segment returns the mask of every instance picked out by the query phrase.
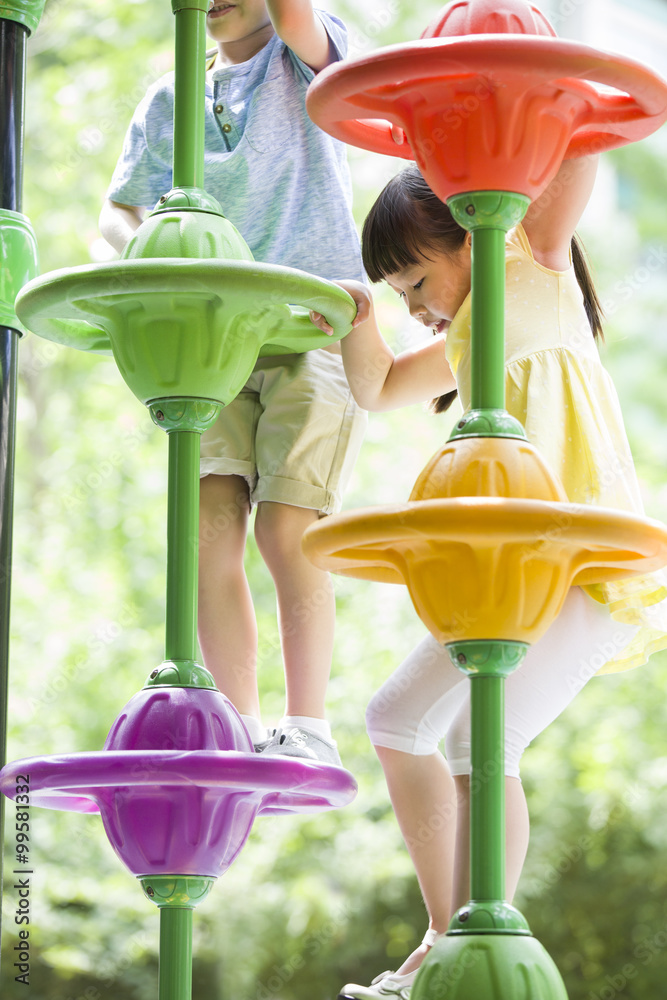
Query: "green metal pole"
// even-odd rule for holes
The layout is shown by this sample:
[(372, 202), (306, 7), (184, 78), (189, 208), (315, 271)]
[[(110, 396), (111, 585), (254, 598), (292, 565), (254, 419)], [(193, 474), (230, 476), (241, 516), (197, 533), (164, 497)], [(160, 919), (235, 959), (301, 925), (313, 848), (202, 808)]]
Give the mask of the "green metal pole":
[[(505, 306), (505, 245), (507, 232), (522, 219), (529, 204), (528, 197), (512, 193), (487, 191), (462, 194), (452, 197), (447, 203), (455, 220), (471, 234), (471, 409), (454, 431), (452, 437), (468, 434), (476, 436), (525, 436), (523, 429), (505, 410), (504, 326)], [(450, 648), (454, 662), (471, 677), (471, 738), (470, 863), (471, 897), (475, 901), (505, 900), (504, 686), (509, 664), (513, 670), (526, 652), (519, 644), (489, 642), (453, 644)]]
[(492, 436), (525, 438), (525, 432), (521, 424), (505, 411), (504, 366), (505, 241), (507, 232), (521, 220), (530, 202), (527, 197), (515, 193), (484, 191), (460, 194), (448, 199), (447, 204), (456, 222), (471, 234), (471, 406), (454, 428), (450, 440), (465, 436)]
[(471, 746), (472, 792), (470, 801), (471, 853), (470, 864), (471, 898), (475, 900), (503, 900), (505, 896), (505, 823), (504, 778), (504, 677), (481, 675), (471, 677)]
[[(411, 991), (412, 1000), (442, 1000), (446, 995), (458, 1000), (568, 1000), (562, 979), (552, 960), (532, 935), (524, 917), (505, 897), (504, 679), (521, 664), (528, 647), (522, 642), (485, 639), (446, 644), (453, 663), (471, 678), (470, 862), (471, 900), (455, 912), (446, 934), (425, 959)], [(530, 200), (522, 195), (492, 191), (461, 194), (447, 200), (453, 216), (463, 228), (472, 232), (471, 407), (456, 426), (450, 440), (466, 436), (526, 438), (522, 426), (504, 410), (504, 329), (505, 235), (523, 216)]]
[(191, 0), (183, 10), (176, 2), (172, 4), (176, 16), (175, 61), (174, 147), (173, 160), (173, 188), (188, 187), (204, 188), (204, 149), (205, 71), (205, 19), (208, 5), (199, 0)]
[(505, 680), (521, 663), (527, 650), (526, 643), (490, 640), (469, 640), (448, 645), (452, 662), (470, 677), (471, 722), (470, 856), (471, 899), (481, 903), (505, 900), (505, 847), (504, 702)]
[(473, 409), (505, 409), (504, 370), (504, 313), (505, 291), (505, 230), (498, 228), (484, 228), (475, 229), (472, 233), (472, 273), (471, 290), (472, 294), (471, 347), (472, 366), (471, 371), (471, 405)]
[(195, 660), (197, 649), (196, 641), (198, 550), (200, 432), (173, 429), (169, 434), (168, 521), (166, 634), (165, 651), (167, 660)]
[(142, 877), (140, 881), (145, 895), (160, 908), (159, 972), (159, 1000), (191, 1000), (192, 990), (192, 916), (194, 907), (206, 897), (215, 881), (213, 877), (199, 876), (160, 875)]
[(162, 907), (160, 911), (159, 978), (159, 1000), (191, 1000), (192, 990), (192, 908)]
[[(184, 409), (173, 422), (166, 420), (166, 413), (171, 407), (167, 401), (159, 401), (150, 408), (155, 422), (162, 425), (169, 433), (168, 552), (167, 569), (166, 659), (195, 661), (197, 649), (196, 636), (198, 552), (200, 435), (203, 426), (186, 428), (185, 424), (198, 409), (198, 403), (183, 401)], [(173, 187), (203, 188), (204, 179), (205, 39), (205, 20), (209, 0), (172, 0), (172, 9), (175, 15), (175, 85), (173, 163)]]

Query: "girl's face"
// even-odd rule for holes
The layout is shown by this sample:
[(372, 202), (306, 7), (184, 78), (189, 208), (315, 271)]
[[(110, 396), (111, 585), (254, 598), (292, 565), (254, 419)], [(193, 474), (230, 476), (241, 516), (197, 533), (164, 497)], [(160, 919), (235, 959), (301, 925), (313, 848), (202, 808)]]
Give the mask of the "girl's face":
[(264, 0), (211, 0), (206, 20), (207, 33), (217, 42), (234, 42), (243, 40), (257, 32), (270, 27), (272, 32), (272, 24)]
[(410, 265), (398, 272), (387, 275), (385, 280), (402, 298), (413, 317), (419, 320), (426, 326), (431, 326), (437, 334), (444, 332), (470, 291), (471, 279), (470, 234), (466, 234), (465, 243), (454, 254), (444, 253), (433, 255), (432, 261), (423, 257), (420, 263)]

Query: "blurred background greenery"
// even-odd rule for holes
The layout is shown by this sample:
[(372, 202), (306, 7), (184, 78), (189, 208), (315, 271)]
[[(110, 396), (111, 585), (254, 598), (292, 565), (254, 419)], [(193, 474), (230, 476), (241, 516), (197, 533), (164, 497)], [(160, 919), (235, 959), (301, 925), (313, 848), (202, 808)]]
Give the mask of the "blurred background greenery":
[[(27, 336), (21, 346), (12, 627), (9, 758), (100, 748), (112, 721), (163, 654), (167, 442), (106, 359), (84, 356)], [(338, 631), (328, 708), (344, 762), (360, 781), (357, 801), (345, 810), (313, 817), (260, 819), (239, 859), (196, 912), (194, 996), (228, 1000), (331, 1000), (346, 981), (366, 982), (414, 948), (425, 929), (423, 905), (388, 801), (384, 780), (364, 730), (364, 708), (371, 694), (423, 634), (403, 589), (337, 579)], [(517, 901), (563, 972), (571, 1000), (653, 1000), (663, 996), (667, 958), (667, 757), (663, 702), (667, 687), (664, 655), (635, 672), (593, 680), (569, 709), (527, 752), (522, 766), (534, 830)], [(98, 211), (134, 107), (150, 82), (172, 66), (173, 18), (167, 0), (50, 0), (29, 49), (24, 211), (34, 223), (44, 271), (112, 257), (97, 230)], [(665, 334), (667, 247), (664, 178), (665, 130), (650, 140), (605, 156), (595, 194), (581, 226), (608, 315), (603, 358), (616, 380), (649, 514), (667, 519), (667, 338)], [(31, 1000), (148, 1000), (156, 995), (158, 916), (109, 848), (99, 818), (34, 810), (32, 816)], [(447, 434), (452, 418), (436, 418), (418, 407), (372, 418), (345, 507), (405, 499), (418, 472)], [(333, 0), (327, 6), (350, 26), (352, 54), (419, 36), (439, 2)], [(265, 720), (275, 721), (283, 711), (283, 684), (273, 587), (251, 539), (246, 559), (260, 621), (260, 664)], [(402, 163), (350, 149), (359, 223), (382, 185)], [(2, 996), (10, 1000), (27, 994), (14, 980), (15, 897), (8, 873), (3, 913)], [(396, 349), (425, 336), (386, 294), (379, 294), (381, 325)], [(561, 35), (580, 36), (582, 3), (551, 4)], [(656, 35), (664, 31), (664, 0), (634, 4)], [(9, 804), (5, 859), (10, 870), (14, 807)]]

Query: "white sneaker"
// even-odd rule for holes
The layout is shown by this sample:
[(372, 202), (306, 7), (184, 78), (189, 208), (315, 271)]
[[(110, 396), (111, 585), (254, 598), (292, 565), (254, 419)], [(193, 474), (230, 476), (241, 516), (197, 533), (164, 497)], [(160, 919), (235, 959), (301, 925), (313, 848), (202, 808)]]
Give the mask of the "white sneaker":
[[(373, 979), (369, 987), (362, 986), (355, 984), (346, 984), (338, 995), (338, 1000), (387, 1000), (392, 997), (401, 1000), (409, 1000), (411, 988), (419, 970), (419, 967), (411, 972), (401, 975), (389, 971), (382, 973)], [(421, 943), (430, 948), (441, 935), (434, 928), (429, 928), (426, 933)]]
[(266, 735), (265, 739), (259, 742), (253, 744), (256, 753), (260, 753), (264, 751), (274, 738), (276, 731), (275, 727), (271, 729), (267, 728), (266, 731)]
[(266, 755), (277, 756), (290, 756), (330, 764), (340, 768), (343, 766), (335, 742), (326, 740), (307, 730), (296, 727), (276, 730), (273, 737), (261, 752)]
[(355, 984), (346, 984), (338, 995), (338, 1000), (386, 1000), (393, 997), (399, 1000), (409, 1000), (411, 987), (419, 970), (417, 969), (404, 975), (397, 975), (392, 972), (385, 972), (374, 978), (368, 988)]

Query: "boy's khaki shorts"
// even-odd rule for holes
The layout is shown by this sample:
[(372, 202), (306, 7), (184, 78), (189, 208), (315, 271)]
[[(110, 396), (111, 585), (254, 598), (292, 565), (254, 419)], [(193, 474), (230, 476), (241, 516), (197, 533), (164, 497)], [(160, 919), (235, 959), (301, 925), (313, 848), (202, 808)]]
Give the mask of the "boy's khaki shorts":
[(202, 435), (200, 476), (238, 474), (249, 483), (251, 505), (265, 500), (315, 509), (324, 514), (337, 513), (361, 445), (368, 415), (354, 401), (344, 373), (341, 356), (320, 348), (303, 354), (292, 354), (260, 359), (240, 394), (223, 410), (215, 424)]

